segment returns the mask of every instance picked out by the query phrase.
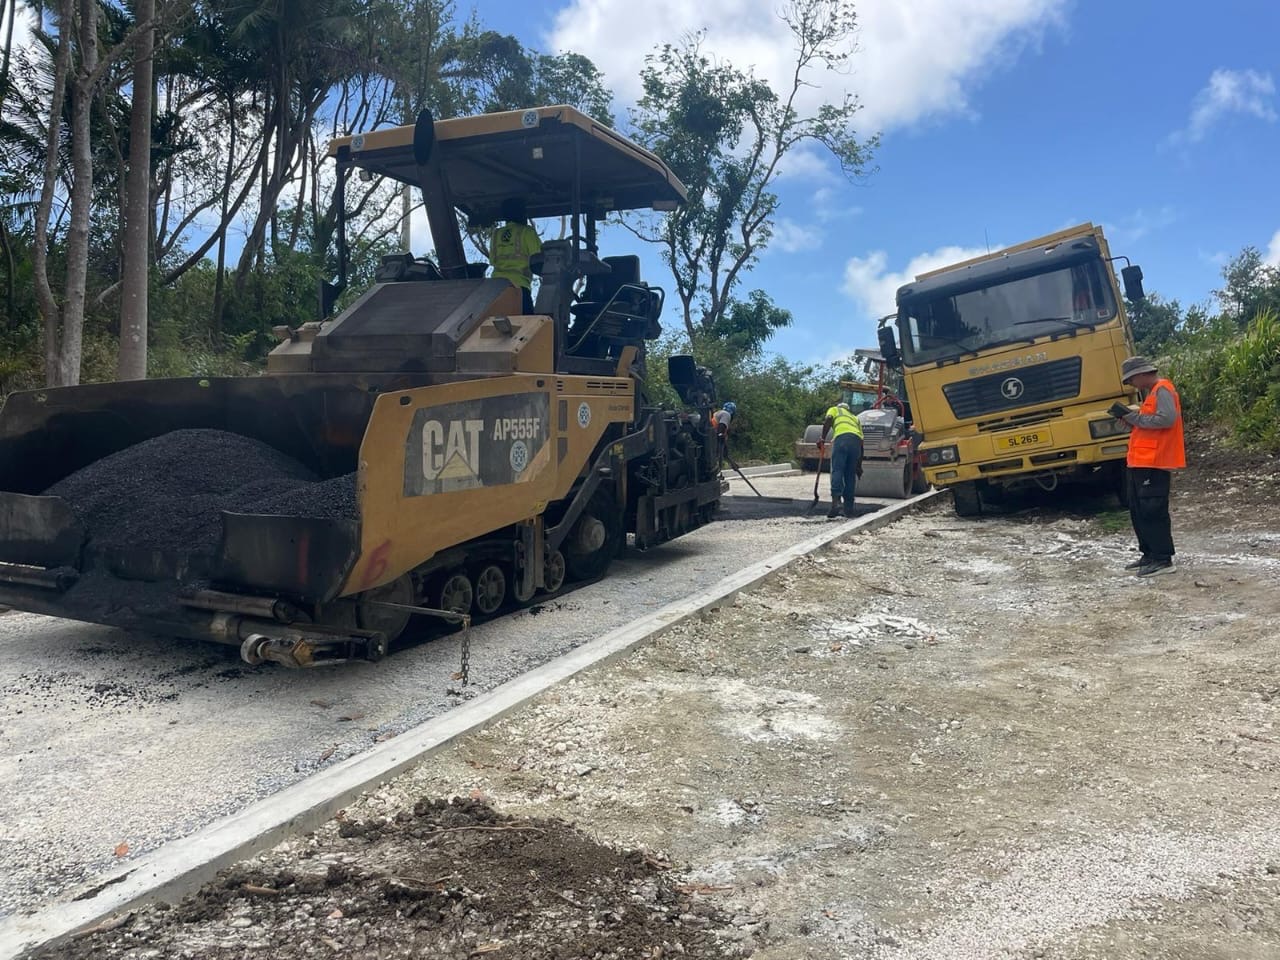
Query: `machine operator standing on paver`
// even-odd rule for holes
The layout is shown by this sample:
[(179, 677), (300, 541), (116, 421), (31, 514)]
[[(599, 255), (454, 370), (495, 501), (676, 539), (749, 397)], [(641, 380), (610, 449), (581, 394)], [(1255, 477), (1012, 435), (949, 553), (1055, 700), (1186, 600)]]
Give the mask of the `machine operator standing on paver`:
[(862, 471), (863, 437), (862, 426), (858, 418), (851, 410), (848, 403), (842, 400), (827, 410), (824, 421), (820, 444), (825, 444), (829, 433), (832, 437), (831, 456), (831, 505), (826, 517), (834, 518), (840, 515), (842, 496), (844, 501), (843, 512), (846, 517), (854, 517), (854, 498), (857, 478)]
[(512, 198), (503, 202), (501, 212), (505, 223), (494, 227), (490, 240), (489, 254), (493, 269), (493, 277), (507, 280), (521, 290), (524, 314), (533, 313), (531, 257), (542, 250), (542, 244), (535, 229), (527, 223), (525, 204), (521, 200)]

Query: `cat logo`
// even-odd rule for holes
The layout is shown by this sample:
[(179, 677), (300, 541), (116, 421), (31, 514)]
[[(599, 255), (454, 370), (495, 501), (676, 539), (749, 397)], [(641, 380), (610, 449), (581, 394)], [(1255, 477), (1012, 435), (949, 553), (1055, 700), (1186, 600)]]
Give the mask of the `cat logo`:
[(482, 418), (450, 421), (428, 420), (422, 426), (422, 475), (427, 481), (444, 480), (461, 480), (478, 476), (480, 464), (480, 437), (485, 425)]
[(550, 397), (546, 391), (533, 391), (422, 407), (415, 411), (405, 438), (403, 489), (405, 497), (436, 495), (532, 481), (543, 475), (553, 461), (548, 435)]

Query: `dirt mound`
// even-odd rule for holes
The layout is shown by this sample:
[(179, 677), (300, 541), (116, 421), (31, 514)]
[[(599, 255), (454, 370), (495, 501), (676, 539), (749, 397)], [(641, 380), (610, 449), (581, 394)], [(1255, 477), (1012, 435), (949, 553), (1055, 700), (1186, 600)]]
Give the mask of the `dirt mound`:
[(373, 821), (339, 820), (328, 826), (323, 859), (311, 845), (301, 858), (281, 858), (289, 866), (275, 866), (271, 857), (233, 868), (175, 907), (146, 907), (118, 926), (36, 954), (38, 958), (103, 959), (138, 956), (243, 957), (247, 953), (284, 959), (322, 955), (465, 958), (488, 955), (536, 960), (672, 957), (725, 958), (736, 953), (716, 932), (729, 929), (728, 919), (678, 887), (666, 873), (666, 865), (641, 853), (605, 847), (561, 820), (507, 818), (480, 801), (424, 799), (392, 819)]
[(1204, 425), (1188, 424), (1185, 436), (1187, 467), (1187, 485), (1195, 485), (1208, 500), (1223, 500), (1230, 505), (1270, 505), (1280, 498), (1280, 455), (1259, 450), (1248, 450), (1232, 445), (1223, 431)]

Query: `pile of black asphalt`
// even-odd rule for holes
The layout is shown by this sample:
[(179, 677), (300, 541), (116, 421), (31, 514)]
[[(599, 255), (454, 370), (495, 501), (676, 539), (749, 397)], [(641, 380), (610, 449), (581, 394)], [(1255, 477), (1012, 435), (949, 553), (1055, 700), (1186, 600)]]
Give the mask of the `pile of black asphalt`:
[[(121, 551), (148, 551), (173, 561), (172, 579), (179, 580), (187, 569), (201, 569), (219, 548), (223, 511), (245, 514), (355, 520), (357, 509), (354, 473), (323, 480), (305, 465), (262, 442), (232, 432), (210, 429), (185, 429), (167, 433), (107, 456), (60, 480), (43, 493), (65, 499), (84, 528), (86, 556), (107, 557)], [(87, 571), (65, 600), (84, 599), (90, 617), (111, 602), (113, 583), (99, 571)], [(148, 597), (161, 605), (179, 586), (175, 583), (154, 589), (134, 588), (128, 598), (130, 604)]]

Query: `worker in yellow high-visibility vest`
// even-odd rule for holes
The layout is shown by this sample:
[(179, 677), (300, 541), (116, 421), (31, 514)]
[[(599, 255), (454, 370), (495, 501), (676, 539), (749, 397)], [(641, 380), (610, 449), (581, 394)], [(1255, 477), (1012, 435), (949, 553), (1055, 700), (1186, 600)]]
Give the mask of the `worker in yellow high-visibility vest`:
[(825, 443), (828, 435), (832, 433), (831, 460), (831, 505), (826, 517), (835, 518), (840, 514), (842, 497), (844, 502), (843, 511), (846, 517), (854, 517), (854, 499), (857, 477), (862, 475), (863, 433), (861, 424), (857, 416), (853, 414), (847, 402), (841, 401), (826, 411), (820, 443)]
[(526, 210), (523, 201), (514, 198), (503, 201), (501, 213), (505, 223), (495, 226), (491, 234), (489, 254), (493, 277), (507, 280), (522, 290), (522, 304), (524, 313), (529, 314), (533, 312), (532, 275), (529, 262), (532, 255), (540, 252), (543, 247), (535, 229), (527, 223)]

